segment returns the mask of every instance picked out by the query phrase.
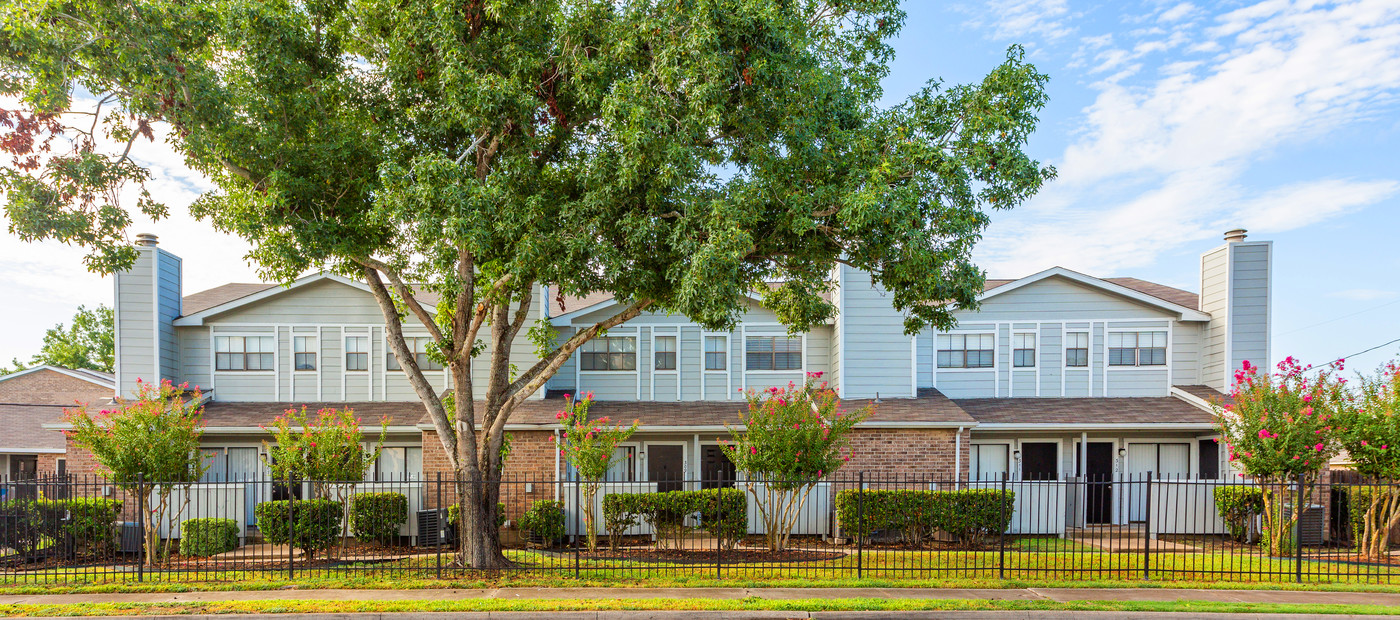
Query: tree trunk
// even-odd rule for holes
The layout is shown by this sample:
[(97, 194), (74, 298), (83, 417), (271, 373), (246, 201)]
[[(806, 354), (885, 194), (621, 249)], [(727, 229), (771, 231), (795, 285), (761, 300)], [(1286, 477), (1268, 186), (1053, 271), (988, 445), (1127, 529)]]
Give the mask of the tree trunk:
[(497, 524), (497, 505), (500, 495), (500, 480), (483, 479), (472, 467), (459, 467), (456, 484), (459, 500), (459, 539), (462, 566), (480, 569), (511, 569), (517, 565), (505, 557), (502, 551)]

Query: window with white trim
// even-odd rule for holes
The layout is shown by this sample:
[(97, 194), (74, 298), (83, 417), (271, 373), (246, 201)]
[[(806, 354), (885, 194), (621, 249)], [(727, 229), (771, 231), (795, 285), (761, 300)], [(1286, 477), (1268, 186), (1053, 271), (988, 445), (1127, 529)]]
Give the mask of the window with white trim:
[(312, 336), (293, 336), (293, 344), (294, 370), (303, 371), (313, 371), (317, 369), (317, 356), (316, 337)]
[(938, 368), (993, 368), (994, 362), (995, 334), (939, 334), (938, 339), (937, 364)]
[(349, 336), (345, 338), (345, 370), (350, 371), (368, 371), (368, 337), (364, 336)]
[(1110, 332), (1108, 336), (1109, 340), (1109, 366), (1162, 366), (1166, 364), (1167, 331), (1141, 331), (1139, 332)]
[(657, 336), (654, 340), (654, 369), (658, 371), (672, 371), (676, 370), (676, 352), (677, 340), (675, 336)]
[(586, 371), (636, 371), (636, 338), (629, 336), (624, 337), (600, 337), (594, 338), (584, 343), (580, 350), (580, 369)]
[(215, 357), (216, 371), (261, 371), (274, 369), (274, 338), (270, 336), (215, 336)]
[(748, 371), (783, 371), (800, 370), (802, 366), (802, 339), (798, 337), (746, 336), (745, 341), (745, 365)]
[(727, 338), (723, 336), (705, 336), (705, 360), (704, 369), (708, 371), (722, 371), (727, 369)]
[(1089, 332), (1069, 332), (1065, 334), (1065, 365), (1068, 367), (1088, 367), (1089, 337)]
[[(431, 341), (430, 337), (404, 337), (405, 344), (413, 354), (416, 363), (421, 371), (434, 371), (443, 369), (443, 365), (433, 360), (428, 354), (427, 349)], [(402, 370), (396, 355), (391, 351), (386, 354), (386, 362), (388, 370)]]
[(1013, 335), (1013, 367), (1028, 368), (1036, 366), (1036, 335), (1028, 333), (1018, 333)]

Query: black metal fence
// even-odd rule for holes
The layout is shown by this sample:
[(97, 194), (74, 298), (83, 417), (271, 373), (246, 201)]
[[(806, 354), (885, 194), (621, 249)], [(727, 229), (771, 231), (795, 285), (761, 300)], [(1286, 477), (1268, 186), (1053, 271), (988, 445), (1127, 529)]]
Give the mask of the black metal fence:
[[(711, 579), (1030, 579), (1046, 581), (1156, 580), (1389, 583), (1396, 574), (1390, 554), (1366, 558), (1352, 541), (1352, 523), (1361, 517), (1348, 498), (1400, 491), (1400, 486), (1359, 483), (1267, 487), (1243, 480), (1203, 480), (1134, 476), (1114, 479), (950, 480), (845, 473), (815, 481), (696, 480), (579, 482), (515, 478), (501, 482), (497, 522), (507, 571), (618, 582), (666, 575)], [(463, 567), (458, 558), (457, 483), (442, 477), (285, 484), (263, 478), (235, 478), (176, 485), (142, 480), (123, 485), (99, 477), (69, 476), (0, 482), (0, 584), (66, 584), (98, 582), (288, 580), (364, 577), (451, 579), (484, 576), (487, 571)], [(1303, 506), (1284, 553), (1272, 555), (1260, 541), (1263, 523), (1256, 506), (1225, 519), (1217, 499), (1229, 495), (1245, 506), (1266, 491), (1288, 512)], [(589, 523), (596, 535), (590, 549)]]

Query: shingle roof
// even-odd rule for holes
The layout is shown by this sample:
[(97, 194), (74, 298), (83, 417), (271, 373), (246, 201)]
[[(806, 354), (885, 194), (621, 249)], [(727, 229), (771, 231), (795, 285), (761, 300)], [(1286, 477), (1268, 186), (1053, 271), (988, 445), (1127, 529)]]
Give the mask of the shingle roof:
[(182, 315), (188, 316), (228, 302), (272, 288), (276, 284), (262, 283), (230, 283), (184, 296), (182, 300)]
[(352, 408), (364, 427), (378, 426), (381, 417), (388, 417), (390, 425), (416, 425), (425, 415), (424, 407), (418, 402), (328, 402), (318, 403), (296, 402), (234, 402), (210, 401), (203, 406), (203, 416), (206, 427), (256, 428), (261, 425), (271, 424), (288, 409), (299, 409), (304, 405), (311, 413), (323, 408)]
[(42, 428), (42, 424), (60, 422), (65, 407), (57, 405), (22, 405), (0, 404), (0, 427), (4, 434), (3, 446), (8, 450), (15, 451), (64, 449), (66, 445), (65, 437), (61, 432)]
[[(1199, 297), (1196, 293), (1131, 277), (1111, 277), (1102, 279), (1108, 282), (1172, 303), (1192, 309), (1199, 309)], [(984, 286), (984, 291), (989, 291), (1004, 285), (1017, 281), (1017, 279), (987, 279)]]
[(1210, 423), (1214, 421), (1211, 413), (1181, 399), (1172, 397), (1150, 398), (1121, 398), (998, 398), (956, 399), (952, 401), (980, 423), (1013, 424), (1131, 424), (1158, 425)]
[(1234, 405), (1234, 399), (1229, 395), (1206, 385), (1184, 385), (1176, 387), (1194, 396), (1211, 403), (1219, 403), (1223, 405)]

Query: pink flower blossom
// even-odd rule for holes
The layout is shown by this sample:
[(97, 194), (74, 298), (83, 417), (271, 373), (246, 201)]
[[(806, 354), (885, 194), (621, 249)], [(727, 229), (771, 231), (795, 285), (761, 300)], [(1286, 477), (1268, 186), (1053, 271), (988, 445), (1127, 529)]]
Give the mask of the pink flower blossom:
[(1320, 452), (1324, 450), (1324, 445), (1321, 443), (1319, 443), (1314, 446), (1315, 450)]
[(1308, 394), (1310, 395), (1304, 395), (1302, 399), (1304, 403), (1311, 403), (1313, 399), (1312, 395)]
[(565, 412), (561, 411), (557, 413), (555, 417), (557, 420), (561, 420), (565, 418), (566, 416)]
[(1363, 440), (1360, 442), (1361, 446), (1368, 446), (1368, 442), (1367, 440)]
[(751, 455), (755, 455), (757, 454), (757, 450), (756, 446), (751, 446), (750, 453), (751, 451)]

